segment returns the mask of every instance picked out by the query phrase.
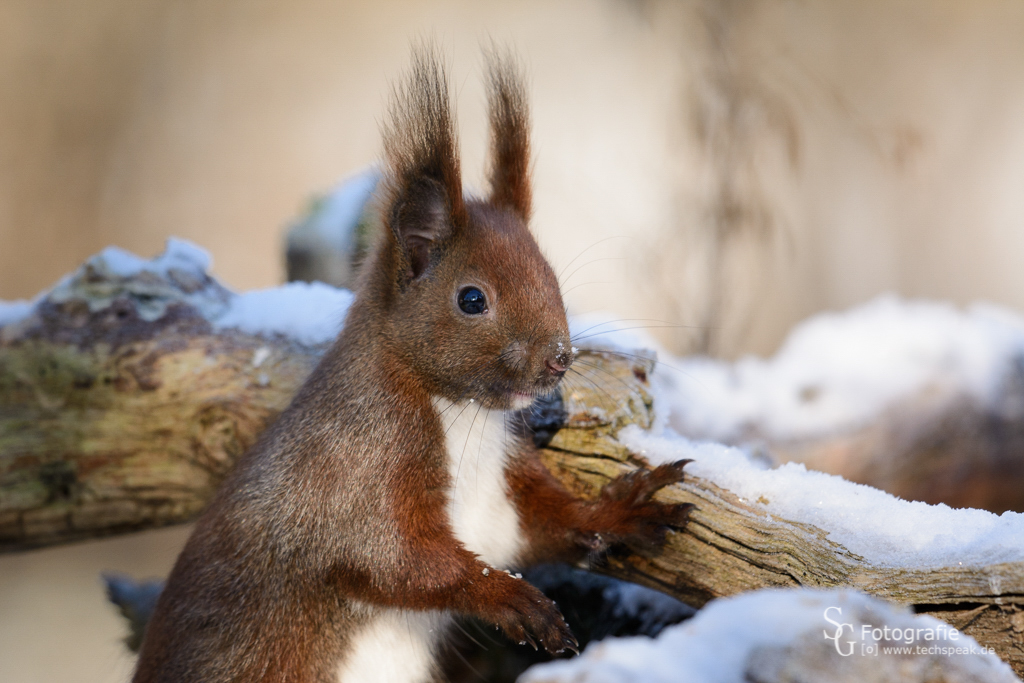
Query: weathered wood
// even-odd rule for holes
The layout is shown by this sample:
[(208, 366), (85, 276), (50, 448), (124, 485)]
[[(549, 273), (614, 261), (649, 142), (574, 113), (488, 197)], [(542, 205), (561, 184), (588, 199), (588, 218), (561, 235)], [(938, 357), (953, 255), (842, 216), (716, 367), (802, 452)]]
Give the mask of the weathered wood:
[(233, 461), (284, 407), (317, 360), (316, 352), (296, 345), (238, 334), (202, 334), (184, 339), (172, 334), (112, 347), (79, 348), (37, 340), (0, 347), (0, 550), (34, 546), (190, 520), (199, 512)]
[[(665, 591), (696, 607), (708, 600), (766, 587), (850, 587), (927, 612), (950, 623), (994, 650), (1020, 674), (1024, 673), (1024, 562), (933, 568), (900, 568), (876, 566), (827, 538), (827, 532), (813, 525), (766, 515), (763, 510), (704, 479), (690, 476), (685, 482), (663, 490), (657, 497), (667, 502), (691, 502), (697, 505), (684, 532), (669, 532), (667, 544), (655, 554), (631, 551), (609, 555), (599, 571)], [(653, 407), (640, 379), (646, 370), (638, 361), (624, 362), (613, 355), (597, 352), (587, 356), (587, 363), (600, 368), (597, 375), (616, 378), (615, 382), (605, 382), (600, 392), (581, 392), (576, 401), (569, 401), (569, 421), (542, 453), (546, 464), (577, 496), (595, 498), (603, 485), (616, 476), (647, 464), (641, 456), (629, 452), (614, 440), (614, 432), (631, 422), (645, 426), (653, 420)]]
[(809, 468), (840, 475), (849, 480), (882, 489), (902, 498), (952, 506), (986, 509), (998, 513), (1008, 510), (1024, 511), (1024, 418), (1020, 407), (1024, 402), (1024, 386), (1018, 362), (1004, 381), (998, 400), (985, 404), (951, 387), (940, 389), (930, 387), (916, 395), (907, 396), (884, 410), (873, 420), (846, 431), (812, 438), (779, 441), (752, 434), (780, 462), (802, 462)]
[[(68, 288), (41, 304), (29, 320), (0, 330), (0, 550), (10, 550), (185, 521), (196, 515), (235, 459), (286, 404), (324, 350), (284, 339), (215, 330), (194, 301), (195, 292), (214, 287), (208, 282), (140, 282), (84, 269)], [(1024, 563), (917, 569), (874, 566), (828, 538), (827, 531), (806, 523), (766, 516), (763, 510), (706, 480), (695, 477), (657, 494), (667, 500), (698, 504), (686, 531), (670, 533), (666, 546), (657, 554), (613, 553), (600, 570), (664, 590), (696, 606), (712, 598), (770, 586), (850, 586), (896, 602), (913, 605), (961, 627), (1023, 672)], [(566, 421), (542, 453), (547, 466), (576, 494), (591, 498), (614, 476), (647, 463), (616, 440), (617, 432), (628, 424), (650, 427), (655, 409), (646, 381), (655, 364), (649, 356), (596, 349), (582, 352), (562, 391)]]
[(263, 337), (232, 331), (215, 332), (206, 315), (225, 308), (230, 295), (200, 269), (186, 267), (121, 276), (99, 256), (56, 287), (26, 320), (0, 328), (0, 550), (11, 550), (187, 521), (200, 511), (233, 461), (286, 405), (324, 349), (306, 347), (282, 337)]

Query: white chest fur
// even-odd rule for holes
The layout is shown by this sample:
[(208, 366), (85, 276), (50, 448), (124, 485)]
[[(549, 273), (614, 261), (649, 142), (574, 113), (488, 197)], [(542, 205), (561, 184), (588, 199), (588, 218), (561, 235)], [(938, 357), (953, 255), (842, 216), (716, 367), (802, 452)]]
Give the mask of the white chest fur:
[(489, 410), (474, 402), (453, 403), (445, 399), (439, 399), (436, 404), (445, 434), (451, 483), (449, 511), (454, 534), (470, 551), (475, 553), (485, 562), (499, 569), (508, 568), (521, 552), (524, 540), (520, 530), (518, 513), (509, 498), (505, 470), (507, 454), (514, 437), (507, 427), (505, 412)]
[[(445, 433), (451, 485), (448, 510), (455, 535), (467, 548), (496, 569), (509, 568), (520, 553), (524, 542), (519, 525), (518, 513), (509, 499), (505, 471), (508, 449), (514, 437), (507, 429), (505, 412), (488, 410), (473, 402), (454, 403), (440, 398), (436, 405)], [(340, 667), (338, 679), (341, 683), (422, 683), (435, 678), (434, 653), (450, 619), (444, 612), (421, 612), (392, 609), (371, 609), (372, 616), (350, 644), (350, 650)]]
[(435, 611), (412, 611), (393, 609), (367, 608), (373, 617), (353, 638), (349, 645), (349, 651), (337, 673), (337, 683), (425, 683), (436, 679), (435, 653), (451, 619), (450, 615)]

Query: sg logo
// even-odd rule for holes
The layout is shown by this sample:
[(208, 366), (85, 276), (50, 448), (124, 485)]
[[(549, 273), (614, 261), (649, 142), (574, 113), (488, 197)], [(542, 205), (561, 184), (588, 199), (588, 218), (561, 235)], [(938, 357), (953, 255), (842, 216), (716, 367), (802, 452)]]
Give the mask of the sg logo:
[(829, 617), (830, 610), (836, 610), (840, 616), (843, 610), (839, 607), (831, 606), (824, 611), (824, 619), (837, 628), (831, 636), (827, 631), (822, 632), (826, 639), (833, 640), (837, 653), (844, 657), (852, 655), (855, 645), (854, 641), (844, 641), (849, 647), (845, 653), (839, 640), (846, 628), (850, 628), (851, 636), (854, 632), (854, 628), (852, 624), (845, 622), (838, 622)]

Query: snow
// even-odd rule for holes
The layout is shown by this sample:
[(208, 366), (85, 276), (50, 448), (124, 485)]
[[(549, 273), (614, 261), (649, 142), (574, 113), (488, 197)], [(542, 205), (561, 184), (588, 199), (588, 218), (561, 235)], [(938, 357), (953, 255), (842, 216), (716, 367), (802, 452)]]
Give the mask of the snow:
[(643, 629), (651, 629), (654, 625), (674, 622), (690, 615), (694, 609), (664, 593), (636, 584), (620, 581), (613, 581), (603, 591), (603, 599), (613, 606), (613, 616), (619, 618), (633, 618), (640, 621)]
[(732, 443), (741, 442), (750, 433), (773, 441), (809, 438), (850, 430), (869, 422), (899, 400), (925, 393), (966, 396), (986, 406), (997, 402), (1003, 382), (1018, 359), (1024, 356), (1024, 319), (996, 306), (979, 303), (962, 312), (949, 304), (903, 300), (887, 295), (847, 312), (818, 314), (795, 327), (776, 355), (767, 360), (747, 356), (733, 364), (705, 358), (668, 359), (678, 372), (661, 372), (664, 402), (671, 407), (671, 421), (678, 431), (692, 437)]
[[(946, 664), (974, 675), (962, 680), (1016, 681), (1009, 667), (965, 635), (927, 615), (919, 616), (851, 590), (769, 589), (713, 601), (687, 622), (664, 629), (658, 637), (611, 638), (589, 645), (580, 657), (535, 665), (519, 678), (520, 683), (621, 683), (644, 682), (739, 683), (750, 679), (746, 675), (752, 657), (766, 654), (765, 649), (777, 648), (784, 657), (796, 650), (803, 662), (833, 663), (850, 674), (850, 668), (864, 672), (887, 663), (878, 658), (897, 660), (896, 655), (862, 655), (861, 645), (912, 645), (952, 647), (974, 650), (975, 654), (932, 655), (931, 660), (951, 659)], [(863, 626), (889, 628), (889, 634), (897, 637), (882, 639)], [(906, 660), (898, 660), (899, 672), (910, 673)], [(848, 624), (837, 639), (832, 640), (840, 624)]]
[(0, 327), (16, 323), (28, 317), (34, 309), (35, 303), (23, 300), (17, 300), (13, 301), (0, 301)]
[(666, 429), (659, 434), (644, 431), (632, 424), (618, 433), (618, 440), (654, 464), (673, 462), (686, 457), (695, 461), (686, 467), (689, 474), (705, 478), (735, 494), (750, 504), (762, 507), (768, 516), (812, 524), (826, 531), (829, 539), (878, 566), (936, 567), (962, 564), (966, 566), (1024, 560), (1024, 513), (1005, 512), (1000, 515), (977, 509), (953, 509), (947, 506), (906, 501), (874, 488), (850, 482), (840, 477), (806, 469), (802, 464), (788, 463), (773, 469), (751, 457), (741, 449), (714, 443), (690, 441)]
[(660, 348), (647, 331), (664, 325), (657, 320), (616, 319), (606, 314), (591, 314), (570, 320), (573, 344), (611, 346), (626, 349), (647, 348), (656, 350), (661, 361), (654, 382), (660, 405), (678, 431), (690, 437), (736, 444), (753, 438), (784, 442), (846, 432), (864, 425), (901, 400), (924, 394), (966, 397), (990, 408), (998, 403), (1005, 379), (1024, 356), (1024, 321), (1014, 313), (990, 304), (976, 304), (962, 311), (947, 303), (902, 300), (889, 294), (844, 312), (819, 314), (795, 326), (776, 355), (768, 359), (747, 356), (733, 363), (702, 357), (675, 358)]
[(86, 296), (93, 311), (106, 306), (118, 296), (132, 298), (143, 319), (154, 320), (165, 314), (169, 301), (180, 300), (191, 305), (218, 329), (236, 329), (255, 335), (284, 335), (307, 345), (328, 343), (337, 336), (354, 295), (350, 292), (320, 283), (290, 283), (282, 286), (238, 294), (225, 289), (208, 275), (213, 260), (207, 251), (185, 239), (169, 238), (163, 253), (149, 260), (117, 247), (109, 247), (89, 259), (79, 270), (63, 279), (33, 302), (0, 302), (0, 326), (16, 323), (31, 315), (37, 303), (48, 297), (56, 303)]
[(167, 238), (164, 252), (153, 259), (148, 260), (115, 246), (108, 247), (92, 258), (89, 262), (102, 261), (110, 272), (117, 276), (126, 278), (145, 272), (166, 276), (173, 268), (206, 274), (212, 263), (212, 258), (207, 250), (186, 240), (174, 237)]
[(313, 345), (330, 342), (340, 332), (347, 310), (354, 298), (350, 291), (333, 287), (319, 282), (310, 283), (295, 282), (277, 287), (251, 291), (234, 296), (226, 313), (214, 320), (215, 327), (222, 329), (232, 328), (256, 335), (281, 334), (308, 345)]
[[(689, 458), (696, 460), (686, 470), (731, 491), (771, 516), (812, 524), (826, 531), (830, 539), (879, 567), (975, 565), (1024, 560), (1024, 515), (1010, 511), (1002, 514), (901, 500), (884, 492), (791, 463), (772, 469), (749, 451), (705, 441), (743, 442), (748, 432), (779, 440), (811, 437), (857, 427), (905, 397), (928, 391), (968, 397), (990, 405), (999, 401), (1001, 386), (1024, 354), (1024, 320), (991, 305), (975, 305), (963, 312), (947, 304), (902, 301), (887, 295), (844, 313), (818, 315), (795, 328), (776, 356), (766, 360), (749, 357), (733, 364), (702, 358), (673, 358), (659, 349), (659, 362), (651, 378), (656, 420), (650, 433), (631, 426), (617, 434), (620, 441), (655, 464)], [(643, 328), (648, 321), (633, 321), (593, 315), (571, 321), (574, 343), (609, 345), (629, 349), (658, 347)]]
[(310, 231), (337, 248), (348, 245), (352, 238), (352, 234), (382, 176), (380, 170), (375, 167), (370, 167), (340, 182), (317, 205), (315, 209), (303, 224)]
[(371, 208), (374, 191), (381, 178), (381, 171), (375, 167), (369, 167), (339, 183), (327, 193), (314, 199), (302, 217), (289, 228), (286, 238), (289, 273), (296, 279), (310, 281), (317, 280), (350, 287), (356, 278), (353, 258), (366, 248), (375, 214)]

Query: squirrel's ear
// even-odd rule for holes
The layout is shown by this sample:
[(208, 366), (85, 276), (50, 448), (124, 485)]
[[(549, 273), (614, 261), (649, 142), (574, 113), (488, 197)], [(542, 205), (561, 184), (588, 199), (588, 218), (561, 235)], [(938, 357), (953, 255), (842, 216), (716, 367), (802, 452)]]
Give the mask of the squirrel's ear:
[(385, 216), (399, 249), (399, 262), (404, 268), (401, 278), (407, 281), (419, 277), (428, 268), (432, 250), (454, 230), (468, 223), (467, 213), (463, 197), (454, 118), (451, 112), (447, 75), (436, 46), (428, 43), (414, 50), (411, 71), (408, 78), (395, 86), (388, 119), (384, 126), (384, 145), (387, 162)]
[(409, 281), (420, 277), (429, 265), (431, 252), (437, 244), (451, 233), (451, 222), (444, 190), (440, 183), (429, 178), (422, 177), (410, 181), (402, 194), (393, 205), (389, 223), (403, 256), (400, 260), (405, 268), (404, 280)]
[(490, 202), (494, 205), (512, 209), (525, 221), (529, 219), (532, 208), (532, 197), (530, 183), (529, 115), (524, 82), (514, 56), (509, 51), (499, 52), (496, 47), (486, 52), (488, 72), (488, 96), (491, 139), (489, 180), (491, 188)]

